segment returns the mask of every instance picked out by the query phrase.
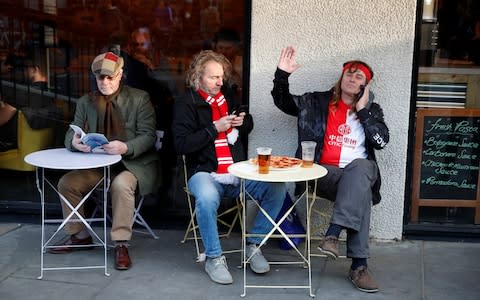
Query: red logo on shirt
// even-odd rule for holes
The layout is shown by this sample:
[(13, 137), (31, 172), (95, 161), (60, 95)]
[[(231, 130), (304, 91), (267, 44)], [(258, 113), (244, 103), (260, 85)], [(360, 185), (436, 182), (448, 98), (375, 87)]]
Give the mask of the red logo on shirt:
[(338, 133), (342, 135), (347, 135), (351, 133), (351, 129), (349, 125), (345, 123), (343, 124), (341, 124), (338, 128)]

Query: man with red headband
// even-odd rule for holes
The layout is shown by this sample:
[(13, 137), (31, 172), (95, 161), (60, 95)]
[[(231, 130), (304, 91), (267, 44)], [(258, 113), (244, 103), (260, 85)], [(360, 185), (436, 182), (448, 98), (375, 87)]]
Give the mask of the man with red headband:
[(339, 256), (338, 239), (342, 230), (347, 230), (347, 256), (353, 260), (349, 273), (349, 278), (358, 289), (365, 292), (378, 292), (378, 286), (368, 272), (367, 261), (369, 254), (369, 235), (371, 206), (380, 202), (380, 176), (374, 153), (374, 149), (382, 149), (389, 142), (389, 131), (385, 123), (381, 107), (373, 101), (373, 94), (369, 92), (369, 84), (373, 77), (373, 71), (366, 63), (356, 60), (347, 62), (343, 65), (342, 74), (334, 87), (327, 91), (306, 93), (300, 96), (290, 95), (288, 77), (301, 66), (295, 61), (296, 49), (291, 46), (282, 49), (274, 80), (273, 96), (275, 105), (283, 112), (298, 117), (298, 147), (295, 155), (300, 158), (301, 152), (300, 141), (311, 140), (316, 142), (315, 162), (324, 166), (329, 171), (326, 176), (318, 180), (317, 194), (334, 202), (332, 217), (325, 238), (319, 246), (319, 250), (334, 260)]

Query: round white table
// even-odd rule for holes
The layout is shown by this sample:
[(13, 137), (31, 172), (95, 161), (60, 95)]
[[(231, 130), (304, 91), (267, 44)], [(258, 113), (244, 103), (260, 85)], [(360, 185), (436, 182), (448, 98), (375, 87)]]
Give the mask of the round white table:
[[(297, 167), (281, 170), (272, 170), (267, 174), (259, 174), (257, 165), (250, 163), (250, 160), (231, 164), (228, 169), (229, 173), (241, 179), (240, 196), (241, 202), (243, 206), (243, 223), (246, 219), (246, 202), (247, 197), (252, 200), (267, 219), (272, 223), (273, 227), (270, 232), (265, 235), (259, 247), (263, 246), (270, 237), (283, 237), (298, 254), (303, 259), (300, 261), (284, 262), (270, 262), (270, 264), (306, 264), (308, 271), (308, 285), (259, 285), (247, 284), (246, 271), (247, 264), (251, 258), (246, 256), (246, 252), (243, 250), (243, 272), (244, 280), (242, 297), (246, 296), (246, 288), (304, 288), (309, 290), (311, 298), (315, 296), (312, 292), (311, 260), (310, 239), (310, 202), (308, 189), (309, 189), (308, 181), (315, 180), (313, 195), (315, 195), (317, 186), (316, 179), (323, 177), (327, 174), (326, 168), (316, 164), (309, 168)], [(305, 181), (305, 190), (303, 194), (299, 196), (293, 204), (277, 222), (261, 207), (257, 200), (252, 197), (245, 189), (245, 180), (252, 180), (266, 182), (298, 182)], [(285, 220), (301, 199), (306, 199), (306, 214), (307, 218), (306, 222), (307, 226), (305, 235), (288, 235), (280, 228), (280, 224)], [(292, 237), (305, 237), (306, 241), (306, 254), (301, 253), (297, 246), (291, 240)], [(242, 246), (246, 245), (246, 238), (250, 236), (245, 229), (247, 224), (243, 224), (242, 229)], [(280, 234), (273, 234), (277, 231)]]
[(228, 169), (229, 173), (243, 179), (270, 182), (296, 182), (314, 180), (322, 177), (327, 174), (326, 168), (317, 164), (313, 164), (312, 167), (304, 168), (299, 166), (282, 170), (272, 170), (267, 174), (259, 174), (257, 165), (252, 164), (248, 161), (243, 161), (231, 165)]
[[(41, 247), (41, 273), (38, 279), (42, 279), (44, 271), (54, 270), (103, 268), (106, 276), (108, 276), (107, 267), (106, 221), (107, 203), (107, 194), (110, 183), (110, 166), (121, 160), (121, 155), (114, 155), (78, 152), (73, 152), (63, 148), (57, 148), (38, 151), (30, 154), (24, 158), (25, 162), (36, 167), (36, 184), (40, 194), (41, 202), (42, 220), (41, 224), (42, 228)], [(98, 243), (92, 244), (95, 246), (102, 246), (104, 250), (104, 265), (75, 266), (57, 267), (44, 267), (44, 254), (47, 248), (56, 247), (49, 244), (53, 239), (69, 221), (76, 222), (82, 222)], [(73, 207), (67, 199), (56, 188), (45, 175), (45, 169), (66, 170), (95, 169), (93, 168), (103, 168), (104, 175), (97, 183), (82, 199), (76, 207)], [(58, 195), (61, 201), (71, 209), (71, 213), (64, 219), (49, 219), (46, 217), (45, 204), (45, 184), (51, 187)], [(103, 186), (103, 218), (91, 218), (87, 219), (80, 214), (78, 210), (84, 203), (98, 186)], [(60, 223), (55, 232), (45, 241), (45, 223)], [(90, 226), (90, 222), (96, 222), (103, 221), (103, 238), (98, 235)], [(79, 219), (72, 219), (73, 216)]]
[(25, 162), (37, 167), (50, 169), (71, 170), (88, 169), (104, 167), (112, 165), (121, 160), (121, 155), (113, 155), (93, 153), (73, 152), (65, 148), (57, 148), (55, 149), (50, 149), (34, 152), (24, 157)]

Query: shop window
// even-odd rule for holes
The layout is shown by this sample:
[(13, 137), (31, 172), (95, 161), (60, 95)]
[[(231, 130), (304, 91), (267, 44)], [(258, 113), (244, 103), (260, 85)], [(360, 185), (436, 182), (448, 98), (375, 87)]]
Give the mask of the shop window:
[[(480, 132), (480, 1), (454, 0), (419, 0), (419, 10), (422, 14), (419, 26), (420, 34), (417, 53), (418, 71), (416, 94), (414, 98), (415, 114), (413, 147), (409, 147), (412, 152), (413, 161), (411, 203), (409, 214), (409, 221), (415, 224), (463, 224), (471, 225), (480, 224), (479, 174)], [(469, 132), (460, 132), (461, 126), (468, 126)]]
[[(135, 0), (130, 1), (114, 0), (46, 0), (0, 1), (0, 87), (2, 101), (20, 109), (29, 106), (52, 109), (41, 116), (46, 126), (55, 132), (49, 147), (62, 147), (64, 135), (73, 116), (76, 100), (96, 87), (90, 71), (90, 64), (96, 55), (107, 50), (117, 51), (125, 58), (124, 83), (149, 92), (157, 114), (157, 129), (164, 132), (161, 153), (164, 163), (162, 203), (174, 201), (175, 191), (170, 190), (173, 184), (175, 156), (170, 131), (174, 98), (185, 92), (185, 80), (184, 73), (194, 54), (205, 49), (212, 49), (224, 53), (232, 62), (235, 72), (229, 82), (237, 91), (238, 97), (245, 97), (243, 59), (247, 48), (245, 18), (247, 1), (222, 0)], [(31, 179), (25, 180), (26, 173), (4, 167), (0, 164), (1, 190), (13, 187), (10, 183), (15, 182), (15, 190), (20, 190), (25, 185), (32, 185)], [(0, 201), (21, 200), (38, 201), (38, 194), (12, 193), (2, 193)]]
[(470, 108), (480, 108), (480, 93), (478, 93), (480, 78), (480, 2), (476, 1), (448, 0), (424, 0), (422, 7), (420, 46), (418, 58), (419, 64), (417, 107)]

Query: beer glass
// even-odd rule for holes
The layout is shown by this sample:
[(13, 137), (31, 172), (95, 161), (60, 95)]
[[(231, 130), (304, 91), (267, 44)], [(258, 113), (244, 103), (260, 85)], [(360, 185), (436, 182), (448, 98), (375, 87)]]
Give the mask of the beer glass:
[(313, 165), (314, 158), (315, 154), (316, 142), (312, 141), (303, 141), (301, 142), (302, 152), (302, 167), (312, 167)]
[(269, 172), (270, 159), (271, 155), (272, 149), (268, 147), (260, 147), (255, 150), (257, 150), (258, 170), (259, 174), (268, 174)]

